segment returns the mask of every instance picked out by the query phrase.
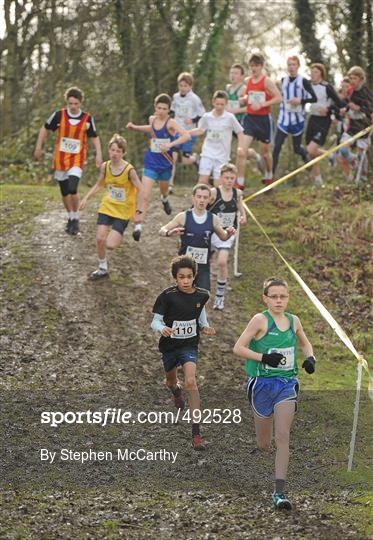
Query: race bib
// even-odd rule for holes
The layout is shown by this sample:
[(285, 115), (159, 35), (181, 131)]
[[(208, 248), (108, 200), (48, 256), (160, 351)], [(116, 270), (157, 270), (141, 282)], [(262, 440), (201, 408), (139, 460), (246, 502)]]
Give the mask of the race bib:
[(302, 106), (301, 104), (297, 105), (292, 105), (288, 102), (285, 102), (285, 110), (290, 113), (302, 113)]
[(194, 260), (198, 263), (203, 264), (207, 264), (208, 254), (208, 248), (203, 248), (188, 246), (186, 252), (186, 254), (191, 255)]
[(195, 337), (197, 335), (197, 331), (196, 318), (188, 321), (176, 321), (178, 320), (173, 321), (172, 330), (173, 328), (174, 332), (171, 336), (171, 338), (178, 339), (182, 339)]
[(224, 138), (224, 132), (223, 130), (211, 129), (209, 130), (208, 131), (207, 137), (210, 141), (214, 142), (218, 142), (223, 140)]
[(295, 357), (295, 351), (294, 347), (289, 347), (287, 348), (271, 348), (267, 353), (279, 353), (283, 354), (285, 358), (283, 358), (278, 366), (274, 368), (266, 364), (266, 368), (271, 370), (275, 369), (279, 369), (287, 371), (294, 369)]
[(250, 105), (259, 104), (263, 104), (266, 100), (266, 96), (265, 92), (261, 91), (249, 91), (248, 98), (248, 102)]
[(234, 225), (236, 215), (235, 211), (230, 213), (219, 213), (218, 216), (220, 220), (221, 226), (225, 229)]
[(161, 139), (157, 138), (152, 138), (150, 141), (150, 148), (152, 152), (157, 153), (162, 153), (162, 150), (160, 149), (161, 145), (166, 144), (171, 142), (170, 138)]
[(108, 186), (109, 198), (114, 201), (124, 202), (126, 198), (125, 194), (125, 190), (122, 188), (116, 188), (110, 185)]
[(182, 105), (178, 105), (176, 112), (178, 117), (185, 118), (190, 118), (191, 114), (191, 110), (190, 106), (183, 104)]
[(240, 107), (240, 103), (239, 100), (229, 100), (228, 103), (228, 107), (233, 109), (238, 108)]
[(80, 140), (78, 139), (69, 138), (65, 137), (62, 137), (60, 143), (60, 151), (74, 154), (78, 154), (80, 152), (81, 144)]

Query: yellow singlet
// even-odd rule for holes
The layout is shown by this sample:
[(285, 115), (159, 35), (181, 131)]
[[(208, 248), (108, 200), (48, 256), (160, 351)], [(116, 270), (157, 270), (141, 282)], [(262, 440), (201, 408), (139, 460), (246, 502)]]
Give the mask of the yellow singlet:
[(107, 161), (105, 165), (105, 184), (106, 190), (100, 205), (98, 212), (117, 218), (128, 220), (133, 218), (136, 210), (136, 196), (137, 190), (128, 177), (133, 166), (128, 163), (121, 174), (115, 175), (111, 172), (110, 165), (110, 161)]

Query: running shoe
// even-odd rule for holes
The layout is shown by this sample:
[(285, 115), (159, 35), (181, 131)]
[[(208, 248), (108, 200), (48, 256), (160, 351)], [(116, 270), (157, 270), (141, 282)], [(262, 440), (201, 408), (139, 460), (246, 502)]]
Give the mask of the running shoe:
[(194, 450), (198, 451), (202, 451), (206, 450), (206, 447), (203, 439), (200, 434), (197, 434), (192, 436), (192, 445)]
[(71, 230), (72, 220), (69, 218), (66, 225), (65, 230), (65, 231), (67, 234), (71, 234)]
[(291, 510), (292, 508), (291, 504), (286, 495), (282, 493), (278, 493), (274, 492), (272, 498), (273, 502), (273, 506), (277, 509), (282, 510)]
[(108, 277), (109, 275), (108, 271), (101, 268), (98, 268), (98, 269), (90, 274), (89, 279), (90, 280), (95, 281)]
[(265, 178), (262, 181), (262, 183), (266, 186), (272, 185), (271, 184), (275, 181), (273, 179)]
[(138, 230), (134, 230), (132, 233), (133, 238), (135, 241), (139, 241), (141, 236), (141, 231), (139, 228)]
[(324, 184), (322, 179), (315, 179), (314, 182), (314, 186), (318, 188), (322, 188), (325, 187), (325, 184)]
[(175, 395), (176, 394), (173, 395), (174, 399), (174, 403), (176, 408), (183, 410), (185, 406), (185, 402), (182, 390), (180, 386), (178, 384), (178, 390), (176, 390), (177, 394)]
[(169, 215), (172, 213), (172, 209), (168, 200), (164, 201), (162, 201), (163, 208), (166, 214)]
[(71, 220), (70, 233), (72, 235), (77, 235), (79, 232), (79, 220), (77, 219), (73, 219)]
[(224, 308), (224, 296), (216, 296), (214, 301), (213, 308), (213, 309), (218, 310), (223, 310)]

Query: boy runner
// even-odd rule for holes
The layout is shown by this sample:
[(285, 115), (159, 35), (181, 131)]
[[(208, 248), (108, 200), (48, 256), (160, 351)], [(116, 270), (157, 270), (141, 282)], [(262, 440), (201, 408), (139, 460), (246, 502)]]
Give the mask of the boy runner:
[[(156, 97), (154, 102), (155, 110), (155, 114), (149, 117), (149, 124), (145, 125), (136, 125), (129, 121), (126, 127), (135, 131), (147, 133), (150, 135), (150, 145), (145, 154), (144, 159), (144, 169), (142, 179), (143, 190), (141, 210), (144, 218), (149, 203), (151, 192), (154, 182), (158, 181), (161, 195), (161, 199), (164, 210), (167, 215), (170, 215), (172, 211), (168, 198), (168, 188), (173, 166), (172, 150), (177, 144), (175, 136), (178, 132), (179, 135), (178, 144), (182, 144), (190, 139), (189, 133), (173, 119), (169, 117), (171, 103), (171, 99), (169, 95), (165, 94), (161, 94)], [(141, 225), (138, 225), (137, 230), (141, 232)]]
[[(341, 143), (372, 124), (373, 116), (373, 94), (365, 83), (366, 79), (365, 71), (360, 66), (353, 66), (348, 72), (350, 86), (347, 99), (348, 103), (347, 108), (343, 110), (346, 114), (348, 124), (345, 132), (341, 138)], [(347, 178), (352, 179), (350, 176), (352, 172), (354, 159), (353, 155), (348, 148), (343, 148), (338, 151), (337, 159), (342, 169), (344, 174)], [(354, 144), (357, 147), (359, 154), (358, 158), (362, 160), (370, 144), (370, 134), (358, 139)], [(368, 161), (365, 157), (363, 171), (360, 179), (366, 182), (368, 170)]]
[(210, 187), (206, 184), (197, 184), (193, 189), (192, 201), (193, 205), (192, 209), (179, 213), (168, 223), (160, 229), (159, 234), (164, 237), (175, 236), (180, 236), (181, 244), (179, 251), (179, 255), (189, 254), (195, 259), (198, 264), (198, 270), (195, 282), (195, 286), (210, 290), (210, 274), (211, 240), (212, 235), (214, 231), (221, 240), (228, 240), (236, 231), (233, 226), (223, 229), (217, 216), (206, 210), (211, 196), (211, 192)]
[[(245, 94), (246, 84), (244, 74), (244, 67), (240, 64), (233, 64), (230, 70), (230, 84), (226, 85), (226, 90), (228, 97), (228, 102), (226, 110), (234, 114), (241, 125), (243, 124), (243, 120), (246, 112), (246, 105), (241, 105), (240, 100)], [(258, 170), (264, 173), (262, 160), (260, 155), (255, 150), (250, 148), (248, 151), (248, 158), (254, 161)]]
[[(311, 65), (311, 78), (313, 89), (317, 97), (317, 101), (311, 105), (311, 114), (307, 125), (306, 136), (307, 151), (310, 159), (313, 159), (322, 154), (322, 147), (326, 141), (331, 122), (331, 114), (335, 107), (339, 108), (343, 108), (345, 104), (339, 97), (332, 85), (325, 81), (326, 70), (323, 64), (317, 63)], [(319, 163), (317, 163), (311, 168), (311, 173), (314, 178), (314, 185), (318, 187), (323, 187), (323, 182)]]
[[(237, 213), (239, 210), (240, 216), (240, 224), (245, 224), (247, 221), (246, 214), (242, 202), (242, 192), (234, 187), (237, 176), (237, 168), (231, 163), (222, 165), (219, 186), (211, 189), (211, 197), (208, 210), (219, 217), (223, 230), (231, 226), (237, 228)], [(216, 295), (214, 300), (213, 309), (224, 310), (224, 297), (228, 274), (228, 260), (230, 251), (234, 243), (235, 236), (231, 236), (228, 240), (223, 241), (214, 233), (211, 240), (211, 245), (212, 249), (218, 251), (217, 259), (218, 269)]]
[(242, 152), (241, 147), (243, 140), (243, 128), (232, 113), (225, 111), (228, 101), (227, 93), (219, 90), (214, 93), (212, 101), (213, 107), (212, 111), (205, 113), (199, 121), (198, 128), (192, 129), (189, 134), (199, 136), (206, 133), (206, 137), (202, 146), (201, 156), (199, 166), (199, 177), (198, 182), (207, 184), (211, 174), (213, 175), (214, 183), (220, 178), (220, 167), (230, 159), (232, 138), (232, 134), (236, 133), (238, 140), (237, 156)]
[(243, 119), (245, 115), (246, 110), (245, 106), (240, 104), (240, 98), (244, 96), (246, 86), (244, 78), (244, 69), (242, 65), (238, 64), (233, 64), (230, 70), (230, 83), (226, 85), (226, 90), (228, 98), (228, 102), (226, 110), (231, 113), (235, 115), (237, 120), (242, 124)]
[(79, 198), (77, 193), (79, 181), (82, 175), (87, 151), (87, 137), (91, 138), (96, 151), (96, 167), (100, 167), (102, 163), (102, 155), (100, 142), (92, 115), (81, 110), (81, 106), (84, 98), (83, 92), (78, 87), (71, 87), (65, 93), (66, 107), (53, 113), (40, 130), (35, 148), (34, 155), (37, 160), (41, 159), (43, 146), (49, 131), (58, 131), (53, 160), (54, 178), (59, 184), (63, 203), (68, 215), (68, 221), (65, 229), (68, 234), (75, 235), (79, 232)]
[[(85, 196), (81, 202), (79, 209), (83, 210), (91, 197), (104, 187), (107, 187), (98, 211), (96, 241), (99, 266), (90, 276), (90, 280), (98, 280), (108, 276), (108, 264), (106, 256), (106, 249), (113, 250), (120, 245), (124, 231), (130, 220), (134, 218), (135, 224), (141, 223), (141, 211), (134, 209), (139, 208), (141, 200), (142, 185), (133, 166), (123, 159), (127, 150), (127, 141), (118, 134), (114, 134), (109, 143), (108, 148), (110, 160), (102, 164), (98, 181)], [(139, 240), (139, 236), (135, 229), (133, 236), (135, 240)]]
[(240, 100), (247, 103), (246, 111), (247, 113), (243, 121), (244, 133), (244, 143), (242, 155), (237, 161), (238, 171), (238, 177), (237, 182), (239, 188), (244, 188), (244, 179), (247, 153), (249, 148), (254, 140), (259, 140), (259, 150), (265, 164), (264, 182), (266, 185), (272, 182), (272, 158), (270, 150), (270, 144), (272, 137), (272, 127), (271, 106), (281, 102), (281, 95), (275, 84), (263, 73), (264, 61), (264, 57), (260, 54), (253, 54), (250, 59), (249, 63), (252, 74), (247, 81), (245, 97)]
[[(173, 95), (171, 106), (171, 110), (174, 114), (175, 121), (187, 131), (196, 126), (199, 120), (206, 111), (199, 96), (194, 93), (192, 89), (193, 85), (193, 77), (190, 73), (184, 72), (177, 77), (178, 87), (179, 91)], [(169, 186), (169, 192), (172, 193), (174, 184), (174, 179), (178, 152), (182, 153), (182, 165), (185, 166), (196, 164), (198, 156), (193, 153), (193, 146), (197, 137), (191, 137), (191, 139), (180, 145), (175, 146), (176, 152), (172, 152), (175, 164)]]
[(173, 394), (175, 406), (179, 409), (183, 410), (185, 406), (184, 398), (180, 383), (177, 378), (177, 367), (182, 365), (184, 373), (185, 386), (189, 395), (189, 405), (192, 422), (192, 443), (194, 450), (205, 450), (205, 446), (200, 433), (200, 400), (196, 377), (198, 355), (199, 333), (211, 336), (215, 335), (215, 330), (208, 325), (205, 306), (209, 298), (209, 293), (205, 290), (194, 286), (193, 282), (196, 275), (197, 265), (193, 258), (183, 254), (183, 256), (172, 259), (171, 268), (172, 277), (177, 281), (175, 285), (164, 290), (156, 299), (153, 309), (154, 316), (151, 326), (154, 331), (160, 332), (159, 349), (162, 355), (163, 366), (166, 373), (166, 384)]
[(285, 311), (289, 300), (289, 294), (287, 282), (280, 278), (269, 278), (263, 284), (263, 300), (267, 307), (265, 311), (257, 314), (252, 318), (234, 346), (233, 353), (246, 360), (247, 386), (247, 395), (253, 410), (257, 443), (259, 448), (265, 451), (269, 450), (272, 437), (273, 425), (276, 447), (275, 470), (275, 488), (272, 501), (275, 508), (291, 510), (291, 504), (284, 493), (289, 459), (289, 446), (290, 430), (297, 407), (298, 382), (296, 376), (298, 372), (297, 345), (298, 340), (306, 358), (301, 366), (311, 375), (315, 370), (315, 360), (312, 347), (303, 329), (298, 317)]
[(306, 116), (305, 107), (305, 103), (315, 103), (317, 98), (310, 81), (298, 74), (300, 63), (298, 56), (292, 56), (287, 59), (287, 65), (288, 75), (281, 79), (282, 100), (279, 114), (273, 152), (273, 174), (275, 174), (282, 146), (288, 135), (292, 136), (293, 149), (295, 153), (301, 156), (305, 163), (307, 160), (307, 152), (301, 145), (302, 136), (305, 126), (305, 120)]

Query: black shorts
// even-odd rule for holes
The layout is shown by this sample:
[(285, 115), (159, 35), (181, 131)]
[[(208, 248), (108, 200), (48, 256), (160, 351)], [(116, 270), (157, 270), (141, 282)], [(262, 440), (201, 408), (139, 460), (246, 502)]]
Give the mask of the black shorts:
[(250, 136), (259, 141), (263, 143), (267, 144), (271, 143), (273, 130), (272, 127), (272, 118), (270, 114), (262, 115), (258, 115), (246, 114), (243, 121), (244, 134)]
[(102, 225), (111, 226), (113, 231), (114, 230), (123, 235), (124, 232), (130, 220), (126, 220), (118, 218), (113, 217), (103, 213), (98, 213), (97, 221), (97, 225)]
[(330, 117), (320, 117), (322, 116), (311, 115), (307, 126), (306, 133), (306, 142), (307, 146), (310, 142), (314, 142), (321, 146), (325, 143), (327, 137), (331, 122)]

